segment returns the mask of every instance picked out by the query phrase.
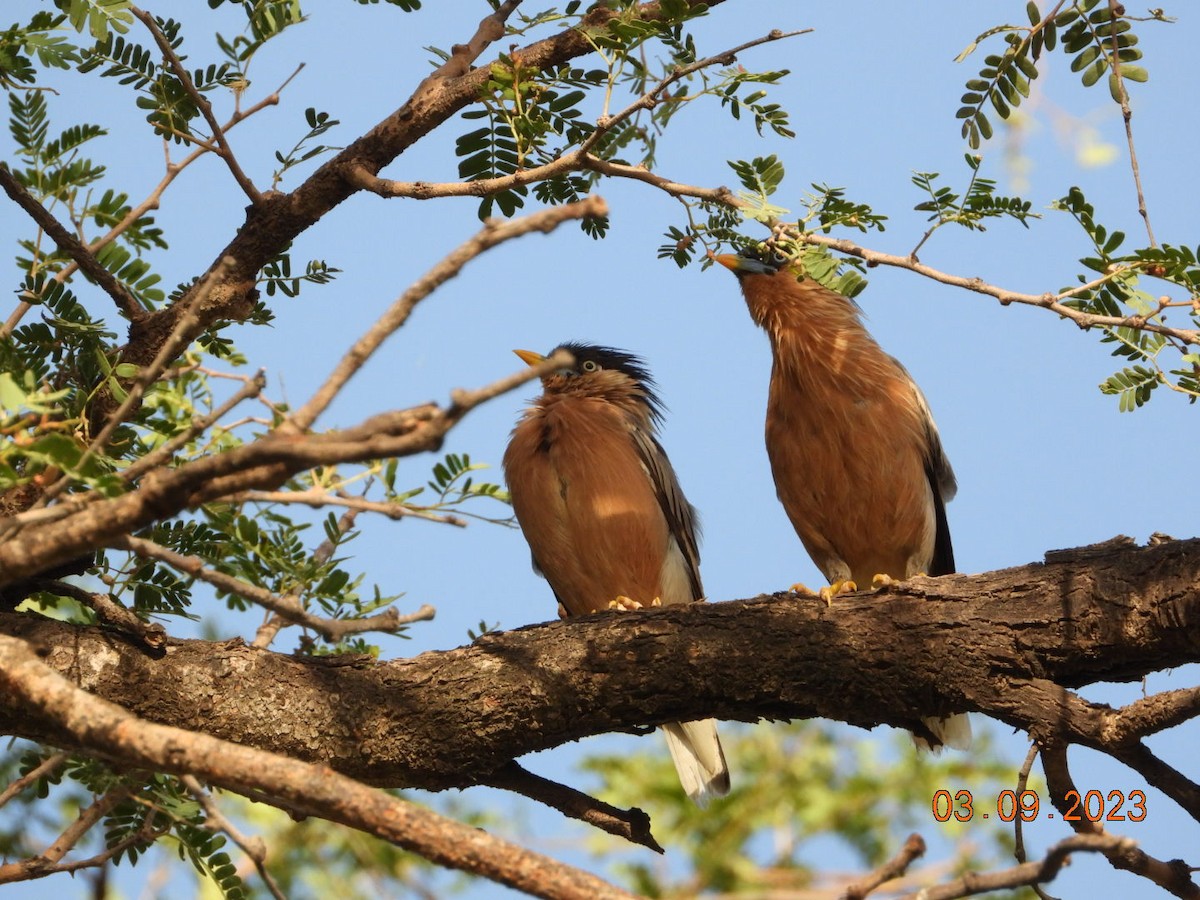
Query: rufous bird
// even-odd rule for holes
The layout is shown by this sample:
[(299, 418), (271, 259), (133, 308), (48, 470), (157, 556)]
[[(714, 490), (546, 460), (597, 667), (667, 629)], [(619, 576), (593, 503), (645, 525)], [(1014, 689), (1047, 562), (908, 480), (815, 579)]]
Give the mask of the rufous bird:
[[(799, 275), (790, 263), (772, 264), (744, 253), (713, 257), (737, 276), (752, 319), (768, 333), (773, 357), (766, 414), (765, 441), (778, 496), (805, 549), (832, 586), (820, 593), (826, 600), (838, 593), (923, 575), (953, 574), (955, 564), (945, 505), (956, 494), (956, 480), (925, 397), (905, 368), (879, 346), (862, 324), (860, 310), (851, 299)], [(931, 734), (914, 736), (919, 746), (968, 748), (970, 742), (970, 719), (962, 715), (924, 720)]]
[[(698, 602), (704, 599), (699, 570), (697, 518), (656, 435), (664, 412), (647, 369), (636, 356), (612, 348), (572, 342), (559, 346), (574, 356), (575, 364), (542, 377), (543, 393), (520, 417), (502, 461), (514, 511), (532, 553), (534, 569), (547, 579), (565, 615), (577, 616), (601, 610)], [(697, 803), (729, 791), (729, 773), (713, 719), (663, 725), (662, 729), (683, 789)], [(532, 366), (548, 358), (519, 349), (516, 354)]]

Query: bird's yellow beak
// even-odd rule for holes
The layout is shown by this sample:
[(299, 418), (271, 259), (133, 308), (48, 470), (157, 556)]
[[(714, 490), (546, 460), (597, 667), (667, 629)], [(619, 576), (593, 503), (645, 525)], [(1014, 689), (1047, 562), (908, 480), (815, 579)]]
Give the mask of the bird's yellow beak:
[(715, 261), (731, 271), (740, 278), (744, 276), (755, 275), (775, 275), (779, 269), (775, 266), (751, 257), (738, 254), (723, 254), (710, 257)]
[(516, 349), (512, 351), (516, 355), (529, 366), (535, 366), (545, 361), (548, 358), (531, 350)]

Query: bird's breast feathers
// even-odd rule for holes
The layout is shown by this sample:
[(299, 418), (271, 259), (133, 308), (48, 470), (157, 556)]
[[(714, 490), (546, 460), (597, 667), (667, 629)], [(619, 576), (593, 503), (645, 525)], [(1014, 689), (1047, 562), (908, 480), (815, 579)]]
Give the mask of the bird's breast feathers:
[(670, 533), (653, 487), (629, 434), (626, 415), (609, 404), (591, 404), (585, 399), (564, 399), (531, 409), (515, 429), (504, 463), (514, 509), (536, 559), (565, 606), (574, 614), (603, 608), (620, 593), (647, 605), (662, 594), (663, 561), (668, 552)]

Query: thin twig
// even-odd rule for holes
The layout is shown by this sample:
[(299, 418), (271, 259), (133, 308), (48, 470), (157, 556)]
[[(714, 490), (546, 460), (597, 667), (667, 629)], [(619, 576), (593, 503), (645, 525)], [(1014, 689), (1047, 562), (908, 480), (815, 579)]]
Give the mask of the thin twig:
[(132, 481), (148, 471), (168, 461), (174, 453), (196, 437), (204, 432), (244, 400), (258, 397), (266, 386), (265, 370), (259, 369), (255, 376), (246, 379), (242, 388), (205, 416), (195, 417), (187, 427), (164, 443), (135, 461), (118, 474), (123, 480)]
[(1103, 834), (1078, 834), (1066, 838), (1052, 846), (1042, 860), (1022, 864), (1005, 870), (983, 873), (971, 873), (946, 884), (929, 887), (905, 896), (904, 900), (951, 900), (1025, 886), (1030, 886), (1052, 881), (1058, 874), (1072, 853), (1084, 851), (1108, 854), (1128, 851), (1137, 847), (1130, 838)]
[[(1034, 763), (1038, 757), (1040, 748), (1037, 743), (1033, 741), (1019, 772), (1015, 788), (1016, 798), (1016, 806), (1014, 818), (1014, 857), (1018, 863), (1028, 862), (1024, 842), (1023, 826), (1024, 820), (1021, 814), (1020, 799), (1027, 789), (1028, 781)], [(1032, 889), (1041, 900), (1057, 900), (1048, 894), (1039, 885), (1031, 885)]]
[(59, 751), (50, 755), (31, 771), (13, 781), (0, 794), (0, 808), (7, 804), (10, 800), (45, 775), (51, 774), (61, 767), (69, 757), (67, 753)]
[(913, 862), (926, 852), (926, 843), (918, 833), (910, 834), (901, 850), (892, 858), (864, 877), (847, 886), (841, 896), (845, 900), (862, 900), (879, 887), (886, 883), (904, 875)]
[(1200, 329), (1179, 329), (1147, 322), (1138, 316), (1117, 317), (1087, 313), (1063, 305), (1062, 301), (1106, 283), (1119, 273), (1110, 273), (1083, 285), (1056, 293), (1032, 294), (1019, 293), (987, 283), (981, 279), (945, 273), (910, 258), (867, 249), (848, 239), (840, 239), (812, 233), (794, 234), (795, 239), (803, 243), (818, 245), (862, 259), (869, 264), (878, 264), (905, 269), (944, 284), (959, 287), (996, 298), (1004, 305), (1016, 303), (1044, 308), (1072, 321), (1081, 328), (1117, 328), (1130, 327), (1176, 339), (1184, 343), (1200, 345)]
[[(1117, 88), (1127, 142), (1131, 170), (1135, 186), (1139, 213), (1143, 219), (1147, 232), (1150, 246), (1157, 246), (1146, 203), (1135, 146), (1132, 125), (1132, 110), (1129, 104), (1129, 97), (1121, 69), (1119, 31), (1113, 27), (1110, 38), (1111, 44), (1110, 71)], [(1117, 22), (1125, 14), (1120, 0), (1109, 0), (1109, 7), (1113, 23)]]
[(141, 21), (153, 37), (159, 48), (186, 92), (203, 115), (219, 148), (217, 152), (225, 162), (235, 180), (254, 205), (262, 203), (262, 195), (241, 169), (223, 131), (212, 110), (211, 106), (195, 86), (188, 71), (155, 21), (154, 16), (132, 5), (129, 11)]
[(249, 837), (243, 834), (232, 821), (223, 814), (211, 793), (206, 790), (193, 775), (182, 775), (180, 781), (199, 803), (205, 812), (206, 824), (211, 830), (223, 832), (243, 851), (250, 860), (270, 893), (277, 900), (288, 900), (266, 868), (267, 846), (261, 836)]
[(651, 832), (650, 818), (644, 811), (636, 807), (626, 810), (615, 807), (572, 788), (531, 773), (515, 761), (511, 761), (500, 769), (481, 780), (482, 784), (520, 794), (559, 811), (564, 815), (578, 820), (661, 854), (666, 853)]
[(85, 835), (93, 827), (117, 805), (131, 795), (128, 787), (120, 786), (109, 791), (95, 800), (86, 808), (80, 811), (78, 818), (67, 827), (40, 855), (12, 863), (0, 865), (0, 885), (39, 878), (51, 873), (62, 859)]
[[(1190, 870), (1185, 866), (1177, 865), (1178, 861), (1165, 862), (1132, 845), (1105, 851), (1105, 855), (1114, 868), (1129, 871), (1146, 878), (1170, 893), (1185, 900), (1199, 900), (1200, 890), (1192, 880)], [(1082, 796), (1076, 788), (1069, 769), (1066, 744), (1041, 744), (1040, 750), (1048, 794), (1052, 803), (1080, 836), (1096, 836), (1103, 832), (1102, 826), (1073, 810), (1069, 795)]]
[(548, 234), (565, 221), (607, 215), (607, 206), (601, 197), (592, 195), (578, 202), (548, 208), (521, 218), (504, 221), (489, 220), (479, 232), (445, 257), (410, 286), (347, 352), (324, 383), (303, 406), (294, 412), (283, 427), (300, 433), (309, 429), (349, 380), (388, 337), (404, 324), (419, 302), (448, 280), (456, 276), (466, 264), (484, 252), (506, 241), (537, 231)]
[(414, 613), (401, 614), (393, 607), (379, 614), (360, 619), (330, 619), (317, 616), (307, 611), (295, 598), (279, 596), (259, 587), (207, 567), (203, 559), (178, 553), (149, 540), (128, 535), (124, 535), (110, 542), (108, 546), (162, 562), (186, 574), (212, 585), (220, 590), (240, 596), (316, 632), (328, 641), (335, 642), (349, 635), (373, 631), (392, 632), (405, 625), (434, 618), (435, 609), (425, 604)]
[(337, 506), (360, 511), (377, 513), (393, 520), (416, 518), (466, 528), (467, 520), (448, 514), (441, 514), (395, 502), (370, 501), (359, 497), (344, 496), (316, 488), (303, 491), (268, 491), (254, 490), (232, 495), (227, 498), (230, 502), (251, 502), (299, 504), (315, 508)]

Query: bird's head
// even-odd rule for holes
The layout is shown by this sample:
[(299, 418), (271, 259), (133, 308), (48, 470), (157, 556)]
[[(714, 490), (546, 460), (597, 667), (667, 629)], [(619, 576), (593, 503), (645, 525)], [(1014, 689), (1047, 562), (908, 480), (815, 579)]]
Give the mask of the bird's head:
[(654, 382), (644, 362), (637, 356), (615, 348), (573, 341), (561, 344), (545, 356), (529, 350), (517, 350), (513, 352), (531, 367), (544, 362), (561, 349), (574, 357), (573, 365), (557, 369), (542, 377), (545, 395), (563, 394), (619, 402), (633, 402), (641, 405), (654, 421), (661, 420), (663, 407), (655, 392)]
[(813, 330), (831, 332), (841, 328), (858, 328), (861, 311), (853, 300), (822, 285), (809, 275), (805, 275), (795, 262), (780, 254), (772, 252), (769, 247), (744, 250), (736, 254), (713, 255), (713, 260), (735, 273), (754, 322), (772, 334), (776, 343), (800, 337)]

